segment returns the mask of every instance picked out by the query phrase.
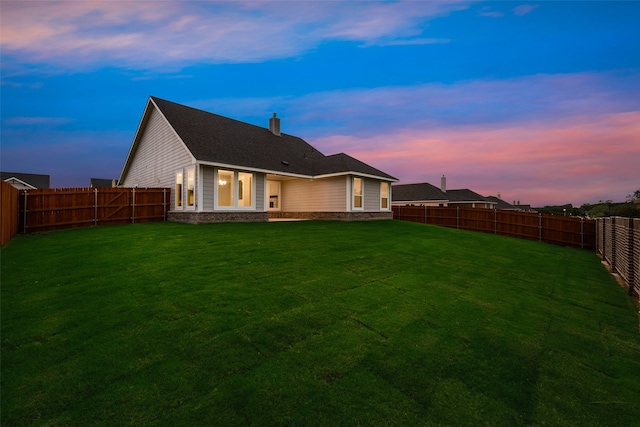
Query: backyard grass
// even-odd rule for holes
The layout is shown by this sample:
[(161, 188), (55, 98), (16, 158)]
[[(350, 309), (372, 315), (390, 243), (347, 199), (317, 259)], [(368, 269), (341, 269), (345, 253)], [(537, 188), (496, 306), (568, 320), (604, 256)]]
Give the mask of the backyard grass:
[(2, 425), (185, 425), (516, 425), (619, 426), (640, 424), (640, 338), (637, 309), (593, 253), (522, 240), (399, 221), (366, 222), (303, 222), (191, 225), (164, 223), (89, 228), (17, 237), (1, 251)]

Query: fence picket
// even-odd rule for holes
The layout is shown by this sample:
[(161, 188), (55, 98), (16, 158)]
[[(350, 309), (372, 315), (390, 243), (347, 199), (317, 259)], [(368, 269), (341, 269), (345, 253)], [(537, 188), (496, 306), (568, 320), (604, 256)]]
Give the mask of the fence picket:
[(19, 231), (19, 196), (20, 198), (19, 190), (15, 188), (11, 185), (5, 182), (0, 180), (0, 191), (1, 195), (0, 199), (0, 245), (2, 246), (11, 240)]
[(610, 271), (618, 275), (624, 282), (628, 289), (629, 295), (640, 298), (640, 218), (632, 218), (612, 217), (610, 218), (600, 218), (596, 220), (597, 232), (599, 237), (596, 250), (602, 259), (608, 266)]
[(596, 241), (595, 221), (571, 217), (558, 217), (534, 213), (508, 211), (493, 209), (458, 207), (412, 206), (393, 206), (394, 218), (398, 219), (462, 229), (496, 234), (586, 249), (595, 249)]
[(128, 188), (78, 188), (76, 189), (55, 189), (21, 190), (24, 195), (21, 208), (22, 228), (23, 233), (38, 231), (47, 231), (68, 228), (102, 225), (107, 224), (129, 223), (167, 220), (168, 198), (171, 189), (159, 188), (134, 189)]

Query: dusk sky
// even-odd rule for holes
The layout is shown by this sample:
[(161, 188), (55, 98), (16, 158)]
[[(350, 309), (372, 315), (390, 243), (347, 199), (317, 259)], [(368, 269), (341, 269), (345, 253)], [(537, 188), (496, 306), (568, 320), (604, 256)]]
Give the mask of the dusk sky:
[(281, 119), (282, 132), (302, 137), (326, 155), (344, 152), (398, 178), (400, 184), (426, 182), (439, 186), (441, 175), (447, 175), (447, 189), (468, 188), (485, 196), (500, 193), (504, 200), (537, 206), (571, 203), (576, 206), (608, 199), (623, 201), (640, 186), (640, 1), (607, 2), (329, 1), (223, 2), (193, 1), (1, 1), (1, 169), (5, 171), (50, 174), (52, 187), (87, 187), (91, 178), (118, 178), (149, 96), (155, 96), (265, 127), (274, 111)]

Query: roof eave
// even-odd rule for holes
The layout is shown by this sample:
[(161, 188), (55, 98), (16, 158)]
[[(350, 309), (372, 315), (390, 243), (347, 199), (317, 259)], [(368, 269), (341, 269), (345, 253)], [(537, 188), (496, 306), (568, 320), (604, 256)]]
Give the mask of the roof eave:
[(14, 176), (11, 176), (3, 181), (9, 183), (9, 181), (16, 181), (30, 189), (36, 189), (38, 188)]
[(398, 179), (391, 177), (386, 177), (370, 174), (360, 172), (352, 171), (345, 171), (343, 172), (338, 172), (326, 174), (322, 174), (314, 176), (313, 178), (316, 179), (328, 178), (332, 177), (350, 175), (359, 176), (369, 178), (386, 181), (391, 182), (397, 182)]
[(307, 179), (311, 179), (315, 176), (304, 174), (287, 172), (285, 171), (268, 169), (252, 167), (244, 165), (239, 165), (208, 161), (204, 161), (198, 160), (197, 163), (204, 165), (237, 170), (241, 170), (262, 173), (279, 175), (300, 178)]

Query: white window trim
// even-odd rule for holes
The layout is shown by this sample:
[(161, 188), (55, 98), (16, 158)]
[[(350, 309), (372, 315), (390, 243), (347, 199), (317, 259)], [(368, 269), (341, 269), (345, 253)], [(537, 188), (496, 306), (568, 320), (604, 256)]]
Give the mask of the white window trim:
[[(364, 210), (365, 202), (364, 197), (365, 199), (365, 190), (364, 192), (365, 186), (364, 178), (360, 177), (353, 176), (351, 180), (352, 183), (351, 188), (352, 188), (351, 195), (351, 206), (352, 210), (357, 211), (362, 211)], [(355, 180), (360, 178), (361, 182), (361, 187), (362, 193), (360, 197), (361, 197), (361, 207), (356, 207), (355, 204), (355, 195), (356, 197), (355, 190)]]
[(198, 211), (202, 211), (204, 206), (204, 167), (200, 164), (196, 164), (196, 191), (197, 197), (196, 202)]
[[(257, 196), (256, 191), (257, 187), (256, 182), (256, 175), (254, 172), (237, 170), (222, 168), (215, 168), (214, 173), (214, 210), (219, 211), (253, 211), (257, 210), (256, 203), (256, 198)], [(219, 170), (233, 172), (234, 179), (233, 200), (233, 206), (218, 206), (218, 174)], [(239, 173), (246, 173), (252, 175), (251, 184), (252, 206), (238, 206), (238, 189)]]
[[(391, 190), (391, 186), (389, 182), (385, 181), (381, 181), (380, 184), (380, 210), (383, 211), (390, 211), (391, 209), (391, 196), (390, 194)], [(385, 208), (382, 206), (383, 194), (382, 188), (385, 183), (387, 186), (387, 207)]]
[[(185, 197), (183, 199), (183, 205), (186, 210), (195, 210), (197, 203), (197, 187), (196, 172), (195, 165), (184, 169), (183, 181), (186, 182), (186, 185), (183, 184), (183, 192)], [(193, 188), (194, 194), (193, 201), (193, 205), (189, 207), (188, 200), (188, 176), (189, 172), (193, 172)]]
[[(253, 172), (238, 171), (234, 171), (234, 181), (235, 185), (234, 204), (237, 210), (256, 210), (256, 174)], [(239, 188), (239, 174), (241, 173), (251, 175), (251, 206), (239, 206), (239, 199), (238, 194)]]
[[(175, 195), (174, 196), (174, 210), (185, 210), (185, 196), (184, 198), (185, 190), (185, 174), (184, 169), (179, 169), (175, 171), (174, 188)], [(176, 187), (178, 183), (177, 180), (177, 174), (181, 174), (182, 178), (181, 187), (181, 198), (182, 204), (180, 205), (177, 204), (178, 200), (178, 196)]]

